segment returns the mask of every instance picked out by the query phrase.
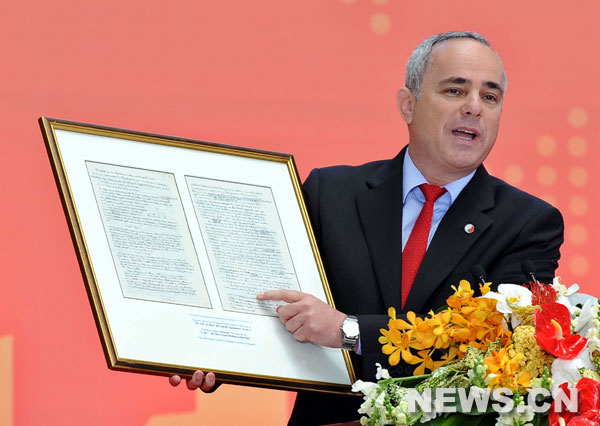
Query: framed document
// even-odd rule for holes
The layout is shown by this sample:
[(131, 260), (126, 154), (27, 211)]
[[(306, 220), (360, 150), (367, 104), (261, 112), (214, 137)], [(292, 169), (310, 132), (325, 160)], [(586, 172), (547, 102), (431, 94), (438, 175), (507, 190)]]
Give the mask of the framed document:
[(275, 311), (278, 302), (257, 300), (257, 293), (270, 289), (292, 289), (310, 293), (333, 306), (331, 296), (303, 200), (301, 187), (293, 157), (289, 155), (105, 127), (42, 117), (40, 123), (108, 364), (111, 369), (163, 375), (191, 375), (195, 370), (214, 371), (221, 382), (295, 390), (306, 389), (328, 392), (347, 393), (356, 377), (347, 351), (297, 342), (279, 321)]

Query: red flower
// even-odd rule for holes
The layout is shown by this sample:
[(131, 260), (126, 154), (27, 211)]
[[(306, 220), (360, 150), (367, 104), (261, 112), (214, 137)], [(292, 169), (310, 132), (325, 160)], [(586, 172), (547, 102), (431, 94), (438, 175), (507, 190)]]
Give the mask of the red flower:
[(569, 311), (567, 307), (561, 304), (554, 302), (542, 304), (541, 308), (535, 311), (534, 316), (536, 328), (535, 335), (538, 344), (545, 350), (558, 358), (568, 360), (575, 358), (587, 344), (588, 339), (577, 334), (571, 335), (571, 320)]
[(557, 294), (556, 290), (549, 284), (545, 284), (537, 282), (529, 282), (529, 288), (532, 293), (532, 305), (540, 305), (553, 302), (556, 300)]
[(579, 416), (573, 417), (568, 423), (569, 426), (600, 426), (600, 414), (599, 410), (591, 410)]
[(571, 426), (600, 426), (600, 423), (599, 423), (593, 419), (587, 417), (581, 416), (577, 416), (568, 422), (566, 425)]
[(578, 409), (580, 413), (585, 413), (599, 409), (600, 409), (600, 384), (598, 381), (588, 378), (581, 378), (576, 385), (578, 392), (578, 400), (579, 402)]
[[(600, 426), (600, 383), (592, 379), (586, 378), (581, 378), (576, 386), (578, 393), (577, 397), (578, 401), (578, 411), (574, 413), (567, 411), (559, 413), (556, 412), (555, 402), (552, 403), (549, 415), (549, 426), (579, 426), (583, 425), (592, 426)], [(570, 390), (567, 383), (563, 383), (559, 387), (566, 395), (570, 397)]]

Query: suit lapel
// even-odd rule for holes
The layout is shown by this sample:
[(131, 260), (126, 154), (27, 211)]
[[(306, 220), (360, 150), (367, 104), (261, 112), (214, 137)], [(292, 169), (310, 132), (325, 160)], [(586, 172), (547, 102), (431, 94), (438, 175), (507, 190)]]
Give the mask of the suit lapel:
[(359, 194), (356, 198), (357, 207), (371, 259), (375, 275), (385, 306), (399, 305), (401, 298), (401, 264), (402, 242), (402, 210), (403, 206), (402, 193), (402, 167), (405, 148), (392, 160), (380, 168), (367, 180), (368, 190)]
[[(417, 274), (405, 306), (405, 311), (411, 310), (417, 312), (421, 311), (427, 300), (436, 289), (454, 270), (476, 241), (494, 221), (484, 212), (494, 206), (494, 196), (490, 180), (491, 179), (484, 167), (480, 166), (473, 178), (460, 194), (443, 218), (432, 240)], [(474, 224), (474, 231), (470, 234), (464, 231), (467, 224)]]

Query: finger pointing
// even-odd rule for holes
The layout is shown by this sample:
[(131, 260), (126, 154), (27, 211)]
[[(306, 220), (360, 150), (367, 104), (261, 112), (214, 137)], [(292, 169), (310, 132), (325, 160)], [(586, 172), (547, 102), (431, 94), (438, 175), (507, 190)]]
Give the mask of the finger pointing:
[(302, 299), (303, 293), (293, 290), (270, 290), (257, 294), (258, 300), (279, 300), (284, 301), (288, 303), (293, 303), (298, 301)]

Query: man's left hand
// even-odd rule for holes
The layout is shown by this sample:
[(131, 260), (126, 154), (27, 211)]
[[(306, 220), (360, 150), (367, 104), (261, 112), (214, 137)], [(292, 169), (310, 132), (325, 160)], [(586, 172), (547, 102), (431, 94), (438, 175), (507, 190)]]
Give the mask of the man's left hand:
[(312, 295), (293, 290), (269, 290), (257, 295), (258, 300), (280, 300), (288, 303), (277, 308), (278, 316), (288, 331), (292, 332), (296, 341), (305, 342), (310, 342), (324, 346), (338, 348), (342, 347), (342, 337), (340, 327), (347, 315), (336, 310), (327, 304)]

